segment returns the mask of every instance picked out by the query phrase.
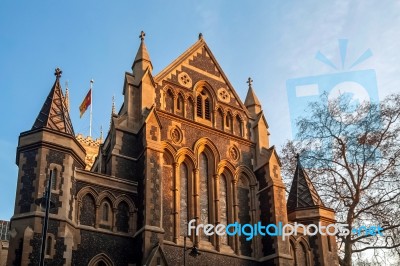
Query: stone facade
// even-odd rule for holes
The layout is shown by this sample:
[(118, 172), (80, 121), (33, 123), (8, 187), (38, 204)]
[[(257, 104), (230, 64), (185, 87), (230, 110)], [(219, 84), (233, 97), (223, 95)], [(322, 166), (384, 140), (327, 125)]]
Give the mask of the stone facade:
[[(269, 128), (260, 104), (249, 81), (249, 91), (244, 104), (238, 96), (202, 37), (186, 51), (157, 75), (152, 74), (153, 67), (144, 40), (144, 34), (141, 34), (141, 42), (130, 73), (126, 73), (123, 89), (124, 102), (118, 114), (112, 112), (110, 130), (103, 143), (75, 135), (59, 80), (61, 73), (56, 71), (56, 80), (32, 129), (20, 135), (16, 161), (19, 168), (15, 213), (11, 220), (12, 239), (10, 243), (8, 265), (36, 265), (39, 258), (43, 213), (33, 202), (42, 195), (49, 177), (55, 182), (51, 198), (56, 207), (51, 210), (46, 242), (46, 265), (182, 265), (185, 239), (189, 248), (196, 247), (202, 254), (197, 258), (191, 257), (186, 250), (186, 265), (337, 265), (335, 240), (317, 236), (311, 239), (303, 235), (284, 240), (280, 237), (255, 237), (250, 241), (239, 235), (221, 237), (187, 232), (187, 223), (194, 219), (195, 223), (226, 224), (237, 222), (242, 224), (294, 222), (301, 218), (308, 223), (318, 223), (319, 219), (312, 210), (324, 213), (326, 223), (334, 221), (334, 212), (320, 204), (312, 204), (301, 211), (296, 208), (287, 211), (285, 188), (280, 175), (280, 162), (274, 147), (269, 144)], [(330, 251), (329, 259), (321, 259)]]

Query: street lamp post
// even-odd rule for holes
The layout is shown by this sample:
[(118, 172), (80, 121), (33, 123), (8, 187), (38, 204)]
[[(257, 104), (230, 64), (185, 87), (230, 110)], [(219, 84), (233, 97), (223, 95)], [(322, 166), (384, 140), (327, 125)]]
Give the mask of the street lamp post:
[(189, 254), (191, 256), (196, 257), (200, 255), (202, 254), (198, 251), (198, 250), (196, 246), (194, 246), (191, 248), (187, 248), (186, 245), (186, 240), (187, 236), (185, 234), (184, 237), (184, 249), (183, 254), (184, 252), (183, 257), (183, 265), (186, 266), (186, 252), (187, 250), (191, 250)]
[(45, 209), (45, 213), (42, 230), (41, 250), (40, 257), (40, 261), (39, 266), (44, 266), (44, 262), (46, 243), (46, 238), (48, 225), (49, 211), (51, 207), (52, 209), (55, 205), (51, 200), (51, 191), (52, 173), (50, 173), (50, 178), (49, 176), (47, 187), (46, 189), (43, 197), (35, 200), (35, 204)]

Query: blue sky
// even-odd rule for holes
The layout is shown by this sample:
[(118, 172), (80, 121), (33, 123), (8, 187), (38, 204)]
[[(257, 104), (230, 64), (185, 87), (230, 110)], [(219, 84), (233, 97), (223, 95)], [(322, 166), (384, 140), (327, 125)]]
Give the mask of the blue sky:
[(78, 108), (88, 89), (90, 78), (95, 79), (93, 97), (93, 136), (99, 136), (101, 124), (107, 132), (111, 113), (111, 99), (114, 94), (118, 109), (122, 102), (123, 72), (129, 71), (139, 45), (139, 34), (142, 29), (146, 32), (146, 43), (156, 74), (197, 40), (198, 33), (202, 32), (207, 43), (240, 96), (244, 99), (247, 89), (246, 79), (251, 76), (254, 81), (253, 86), (262, 103), (270, 127), (271, 143), (280, 147), (286, 139), (292, 138), (286, 89), (286, 79), (334, 73), (338, 72), (314, 59), (319, 50), (336, 64), (341, 65), (337, 39), (348, 39), (347, 66), (366, 50), (371, 49), (373, 56), (352, 70), (372, 69), (376, 72), (379, 98), (383, 97), (389, 93), (400, 91), (400, 3), (395, 1), (382, 3), (378, 1), (254, 1), (245, 4), (241, 1), (170, 1), (48, 1), (17, 1), (5, 0), (0, 2), (0, 86), (2, 93), (0, 109), (1, 113), (0, 152), (0, 219), (10, 219), (13, 213), (18, 170), (15, 164), (15, 155), (19, 133), (30, 129), (54, 81), (54, 69), (58, 66), (63, 70), (62, 85), (68, 80), (71, 99), (71, 116), (76, 133), (89, 134), (88, 115), (80, 119)]

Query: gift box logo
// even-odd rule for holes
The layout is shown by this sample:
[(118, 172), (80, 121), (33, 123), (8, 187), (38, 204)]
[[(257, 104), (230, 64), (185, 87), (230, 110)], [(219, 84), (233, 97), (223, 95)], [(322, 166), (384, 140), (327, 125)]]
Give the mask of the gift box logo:
[[(295, 78), (287, 80), (286, 85), (288, 98), (292, 137), (295, 142), (298, 131), (296, 124), (300, 117), (304, 117), (306, 111), (310, 102), (320, 101), (320, 95), (324, 93), (328, 94), (328, 100), (337, 98), (343, 96), (350, 101), (353, 112), (356, 112), (358, 105), (364, 102), (375, 103), (379, 103), (377, 83), (376, 78), (376, 74), (373, 69), (361, 70), (352, 70), (352, 68), (363, 62), (373, 55), (370, 49), (366, 50), (359, 58), (348, 67), (345, 65), (348, 40), (342, 40), (339, 40), (339, 48), (341, 59), (341, 69), (320, 52), (316, 53), (316, 59), (336, 70), (336, 72), (328, 74), (304, 77)], [(327, 153), (331, 152), (331, 144), (329, 140), (313, 140), (316, 145), (310, 149), (323, 149)]]

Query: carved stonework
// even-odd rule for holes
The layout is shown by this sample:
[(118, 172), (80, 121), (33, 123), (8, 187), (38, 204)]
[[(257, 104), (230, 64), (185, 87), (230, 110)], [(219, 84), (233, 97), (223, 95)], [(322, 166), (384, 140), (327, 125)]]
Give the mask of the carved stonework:
[(229, 103), (231, 99), (231, 97), (228, 91), (224, 88), (220, 88), (219, 90), (218, 88), (218, 94), (217, 92), (218, 98), (219, 100), (226, 103)]
[(237, 147), (235, 146), (233, 146), (229, 148), (229, 155), (230, 159), (234, 161), (238, 161), (240, 157), (240, 153)]
[(170, 137), (171, 139), (174, 143), (179, 144), (182, 142), (183, 136), (182, 131), (177, 127), (175, 127), (171, 129), (170, 133)]
[(192, 80), (186, 72), (180, 72), (182, 73), (178, 74), (178, 80), (179, 84), (185, 87), (190, 88), (192, 87)]

